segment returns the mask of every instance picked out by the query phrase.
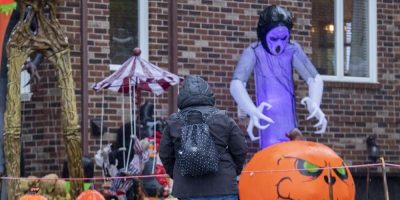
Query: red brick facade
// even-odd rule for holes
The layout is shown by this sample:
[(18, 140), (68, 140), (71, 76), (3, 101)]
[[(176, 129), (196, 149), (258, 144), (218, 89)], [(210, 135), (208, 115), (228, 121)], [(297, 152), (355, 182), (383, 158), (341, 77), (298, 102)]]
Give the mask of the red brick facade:
[[(400, 5), (399, 0), (378, 0), (377, 6), (378, 22), (377, 42), (378, 46), (378, 84), (325, 82), (325, 89), (322, 106), (328, 120), (327, 134), (314, 136), (312, 123), (304, 120), (307, 113), (303, 106), (297, 105), (299, 123), (307, 138), (330, 146), (350, 164), (362, 164), (368, 161), (365, 141), (367, 136), (376, 134), (384, 156), (388, 162), (399, 163), (400, 144), (400, 57), (400, 16), (398, 12)], [(281, 5), (291, 11), (295, 18), (292, 38), (300, 43), (307, 54), (312, 55), (311, 40), (311, 1), (272, 0), (268, 1), (255, 0), (241, 1), (201, 0), (178, 0), (178, 69), (180, 75), (197, 74), (207, 79), (213, 88), (219, 108), (224, 109), (243, 127), (248, 123), (237, 119), (236, 106), (229, 92), (229, 85), (234, 67), (243, 49), (250, 43), (256, 40), (255, 29), (259, 11), (269, 4)], [(44, 65), (39, 71), (43, 78), (31, 101), (23, 104), (23, 133), (25, 162), (27, 173), (39, 173), (60, 172), (65, 155), (60, 124), (59, 91), (55, 82), (55, 73), (52, 66)], [(102, 93), (95, 94), (92, 90), (81, 91), (80, 61), (81, 57), (80, 47), (80, 0), (64, 0), (59, 2), (58, 17), (67, 32), (71, 46), (71, 59), (76, 85), (77, 101), (82, 92), (89, 92), (89, 119), (101, 117), (101, 106), (106, 114), (104, 119), (109, 132), (113, 134), (122, 123), (121, 96), (110, 92), (105, 92), (105, 104), (102, 106)], [(108, 64), (109, 44), (108, 20), (109, 16), (108, 5), (110, 0), (88, 0), (88, 24), (89, 86), (109, 74)], [(168, 68), (168, 0), (149, 0), (149, 60), (162, 67)], [(157, 116), (167, 117), (168, 112), (167, 93), (157, 100)], [(85, 127), (89, 138), (89, 152), (91, 156), (99, 147), (99, 137), (91, 135), (89, 127)], [(295, 74), (297, 103), (307, 93), (306, 86)], [(252, 152), (257, 151), (258, 144), (249, 142)], [(143, 96), (150, 96), (144, 92)], [(251, 89), (253, 84), (249, 81)], [(249, 92), (254, 93), (252, 88)]]

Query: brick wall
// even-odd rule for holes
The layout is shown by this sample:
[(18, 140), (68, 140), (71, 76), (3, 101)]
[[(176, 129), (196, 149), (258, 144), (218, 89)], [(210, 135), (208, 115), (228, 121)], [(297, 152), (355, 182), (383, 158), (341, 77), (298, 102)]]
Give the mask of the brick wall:
[[(378, 84), (363, 84), (326, 82), (322, 108), (329, 122), (326, 135), (314, 135), (312, 124), (316, 122), (305, 121), (307, 112), (301, 105), (297, 105), (299, 124), (308, 140), (321, 142), (331, 147), (350, 164), (361, 164), (367, 161), (365, 138), (372, 134), (377, 134), (379, 143), (388, 162), (399, 162), (399, 148), (400, 82), (400, 71), (399, 67), (400, 43), (399, 31), (400, 17), (397, 12), (399, 5), (398, 1), (378, 0)], [(268, 1), (256, 0), (251, 1), (193, 0), (178, 0), (178, 67), (180, 75), (199, 74), (209, 81), (217, 98), (217, 107), (226, 110), (244, 128), (248, 122), (237, 118), (235, 103), (229, 93), (229, 84), (234, 67), (243, 49), (250, 43), (257, 40), (255, 30), (259, 11), (269, 4), (281, 5), (291, 11), (295, 18), (292, 38), (300, 43), (307, 54), (312, 55), (311, 40), (311, 2), (307, 1), (272, 0)], [(34, 95), (32, 101), (24, 104), (23, 133), (27, 172), (40, 173), (59, 171), (61, 162), (65, 157), (60, 126), (59, 91), (54, 81), (54, 71), (52, 66), (44, 65), (40, 71), (43, 78), (41, 86)], [(100, 80), (109, 74), (108, 63), (109, 43), (108, 26), (108, 0), (88, 0), (89, 85)], [(149, 0), (149, 60), (162, 67), (168, 68), (168, 0)], [(80, 93), (80, 28), (79, 13), (80, 5), (78, 0), (68, 1), (64, 0), (59, 3), (59, 19), (69, 36), (72, 50), (71, 55), (78, 97)], [(122, 123), (121, 96), (110, 92), (104, 92), (105, 103), (102, 104), (102, 93), (89, 92), (89, 109), (89, 118), (100, 118), (103, 107), (106, 114), (104, 120), (108, 128), (104, 143), (115, 138), (115, 131)], [(166, 117), (168, 113), (167, 95), (163, 94), (157, 101), (157, 116)], [(297, 103), (307, 94), (306, 85), (295, 74)], [(88, 130), (90, 152), (91, 156), (99, 147), (99, 136), (93, 136)], [(257, 151), (258, 144), (249, 142), (251, 152)], [(152, 95), (144, 92), (142, 100), (152, 99)], [(250, 93), (254, 93), (252, 80), (249, 80)]]

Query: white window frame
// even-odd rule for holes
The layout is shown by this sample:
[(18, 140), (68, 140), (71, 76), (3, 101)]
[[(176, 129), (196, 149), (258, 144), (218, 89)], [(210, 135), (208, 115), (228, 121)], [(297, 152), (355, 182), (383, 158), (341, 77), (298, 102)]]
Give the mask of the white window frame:
[[(141, 49), (141, 53), (140, 57), (144, 59), (148, 60), (149, 54), (149, 33), (148, 29), (149, 25), (148, 18), (149, 13), (148, 10), (148, 0), (138, 0), (138, 9), (139, 13), (138, 22), (138, 28), (139, 48)], [(111, 64), (113, 63), (109, 64), (109, 68), (111, 71), (115, 71), (119, 69), (121, 66), (121, 64)], [(132, 47), (132, 49), (134, 48), (136, 47)]]
[(30, 79), (30, 74), (25, 70), (21, 72), (20, 87), (20, 100), (24, 102), (25, 101), (30, 101), (32, 96), (31, 87), (31, 85), (30, 84), (26, 85)]
[(335, 15), (334, 19), (335, 23), (335, 52), (336, 58), (335, 63), (336, 71), (336, 75), (322, 75), (323, 80), (329, 81), (344, 82), (371, 83), (377, 83), (377, 0), (368, 0), (368, 43), (367, 47), (368, 49), (369, 77), (362, 77), (344, 76), (344, 57), (343, 52), (345, 51), (344, 46), (344, 39), (343, 35), (344, 27), (343, 15), (344, 5), (343, 0), (334, 0), (334, 7)]

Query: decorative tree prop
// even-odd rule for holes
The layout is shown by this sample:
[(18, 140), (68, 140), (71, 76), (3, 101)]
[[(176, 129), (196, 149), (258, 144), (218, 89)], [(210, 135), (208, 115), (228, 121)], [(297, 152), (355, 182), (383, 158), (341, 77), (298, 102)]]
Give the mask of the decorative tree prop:
[[(21, 114), (20, 91), (20, 78), (21, 67), (32, 53), (41, 53), (53, 63), (56, 68), (58, 77), (58, 83), (61, 90), (61, 99), (62, 121), (68, 161), (68, 166), (71, 177), (83, 178), (81, 143), (76, 104), (75, 90), (70, 60), (70, 50), (68, 46), (68, 40), (56, 17), (55, 7), (56, 5), (56, 0), (18, 0), (17, 2), (23, 16), (15, 27), (7, 46), (8, 60), (9, 69), (8, 72), (8, 85), (6, 109), (5, 114), (4, 147), (6, 163), (6, 169), (9, 176), (14, 177), (19, 177), (20, 162), (18, 158), (20, 157), (20, 134)], [(19, 182), (15, 180), (7, 180), (8, 199), (17, 199), (16, 195), (19, 188)], [(71, 186), (71, 193), (73, 199), (80, 193), (82, 187), (82, 181), (72, 181)]]
[(244, 169), (240, 177), (239, 186), (240, 199), (265, 200), (288, 199), (325, 199), (354, 200), (355, 196), (355, 185), (351, 173), (340, 157), (331, 149), (323, 144), (305, 141), (292, 141), (275, 144), (269, 147), (256, 153)]

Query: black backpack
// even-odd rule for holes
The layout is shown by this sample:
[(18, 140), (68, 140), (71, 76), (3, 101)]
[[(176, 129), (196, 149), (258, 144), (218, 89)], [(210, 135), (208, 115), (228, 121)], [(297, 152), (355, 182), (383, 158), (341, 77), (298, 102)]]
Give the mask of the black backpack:
[(178, 118), (184, 122), (184, 126), (182, 127), (181, 138), (181, 146), (177, 153), (177, 162), (180, 172), (182, 176), (199, 176), (214, 173), (218, 171), (219, 155), (214, 141), (210, 133), (209, 127), (206, 122), (212, 116), (219, 111), (212, 112), (206, 115), (196, 110), (191, 110), (182, 114), (180, 111), (178, 114)]

